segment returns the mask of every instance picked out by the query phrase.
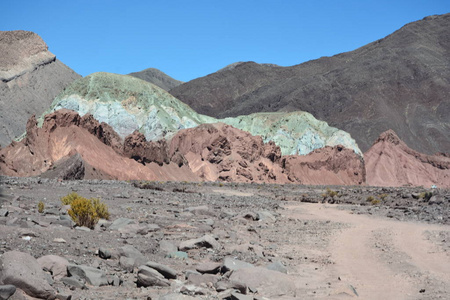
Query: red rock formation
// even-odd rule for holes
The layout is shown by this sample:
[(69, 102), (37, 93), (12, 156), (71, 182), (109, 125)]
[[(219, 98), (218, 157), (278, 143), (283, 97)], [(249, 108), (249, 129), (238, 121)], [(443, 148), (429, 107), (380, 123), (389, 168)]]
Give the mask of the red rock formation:
[(181, 130), (171, 139), (169, 152), (171, 156), (180, 154), (186, 158), (192, 171), (205, 181), (214, 181), (218, 180), (222, 181), (253, 182), (270, 182), (285, 183), (289, 182), (281, 167), (277, 162), (281, 159), (281, 149), (272, 143), (264, 144), (260, 136), (253, 136), (248, 133), (222, 123), (216, 124), (204, 124), (194, 128)]
[(282, 163), (290, 181), (305, 184), (319, 185), (323, 184), (334, 185), (353, 185), (365, 183), (365, 173), (364, 160), (352, 150), (339, 145), (333, 147), (327, 146), (323, 148), (317, 149), (307, 155), (301, 156), (295, 155), (285, 156)]
[(393, 130), (388, 130), (380, 135), (374, 144), (364, 155), (367, 173), (367, 184), (375, 186), (399, 186), (408, 185), (429, 187), (433, 185), (440, 187), (450, 187), (450, 158), (447, 154), (431, 155), (423, 154), (411, 149), (402, 141), (398, 137)]
[(170, 141), (149, 142), (137, 131), (125, 138), (122, 146), (120, 138), (108, 125), (97, 121), (90, 115), (81, 117), (75, 112), (63, 109), (46, 116), (42, 128), (38, 127), (34, 116), (27, 122), (27, 137), (20, 142), (15, 142), (0, 151), (0, 174), (12, 176), (29, 176), (40, 175), (48, 178), (77, 179), (81, 178), (157, 180), (253, 182), (318, 184), (360, 184), (364, 182), (364, 165), (360, 157), (351, 150), (340, 147), (325, 147), (305, 156), (292, 156), (282, 157), (280, 148), (271, 142), (265, 144), (260, 136), (253, 136), (249, 133), (221, 123), (213, 124), (204, 124), (194, 128), (179, 131)]
[[(162, 167), (154, 163), (144, 165), (123, 156), (114, 151), (112, 145), (115, 140), (115, 134), (111, 133), (112, 139), (107, 138), (108, 134), (101, 134), (101, 139), (91, 133), (80, 124), (90, 124), (89, 128), (101, 128), (100, 124), (84, 120), (75, 112), (63, 109), (46, 116), (42, 128), (38, 128), (34, 116), (27, 122), (27, 137), (20, 142), (15, 142), (0, 151), (0, 173), (9, 176), (33, 176), (41, 174), (58, 165), (57, 162), (79, 153), (82, 163), (89, 172), (84, 173), (89, 175), (85, 178), (94, 177), (98, 178), (127, 180), (131, 179), (152, 180), (186, 180), (195, 181), (199, 179), (185, 166), (180, 168), (174, 163), (167, 164)], [(96, 132), (109, 132), (105, 130)]]

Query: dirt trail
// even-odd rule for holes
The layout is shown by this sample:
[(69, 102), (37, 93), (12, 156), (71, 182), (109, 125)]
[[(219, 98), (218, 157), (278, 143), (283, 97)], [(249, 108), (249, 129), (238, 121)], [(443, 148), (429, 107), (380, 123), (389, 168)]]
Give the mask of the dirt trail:
[(354, 288), (360, 299), (435, 299), (441, 296), (450, 295), (450, 255), (425, 238), (424, 232), (443, 231), (450, 232), (450, 227), (420, 223), (403, 222), (364, 215), (357, 215), (345, 210), (339, 210), (335, 205), (321, 204), (303, 204), (287, 205), (286, 215), (290, 217), (343, 223), (349, 226), (333, 237), (329, 247), (330, 257), (334, 264), (330, 268), (330, 273), (335, 279), (339, 277), (342, 284)]

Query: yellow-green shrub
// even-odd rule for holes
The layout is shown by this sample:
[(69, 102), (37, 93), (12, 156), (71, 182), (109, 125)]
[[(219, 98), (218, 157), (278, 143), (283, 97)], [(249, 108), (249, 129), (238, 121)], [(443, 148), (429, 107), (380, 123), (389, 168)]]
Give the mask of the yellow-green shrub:
[(43, 213), (44, 211), (45, 206), (43, 202), (41, 200), (38, 204), (38, 211), (39, 213)]
[(60, 199), (64, 205), (70, 205), (71, 207), (68, 212), (73, 221), (79, 226), (83, 226), (93, 228), (100, 218), (109, 219), (110, 215), (106, 204), (101, 202), (100, 200), (96, 198), (88, 199), (81, 196), (76, 193), (70, 193), (70, 194)]
[(71, 205), (72, 201), (81, 197), (75, 192), (73, 192), (61, 198), (61, 203), (62, 201), (63, 205)]

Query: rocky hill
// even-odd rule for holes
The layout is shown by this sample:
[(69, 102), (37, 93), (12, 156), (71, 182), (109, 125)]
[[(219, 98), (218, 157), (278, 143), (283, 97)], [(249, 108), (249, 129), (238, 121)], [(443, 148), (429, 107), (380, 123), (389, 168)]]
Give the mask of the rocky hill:
[(177, 80), (173, 78), (161, 71), (157, 69), (153, 68), (149, 68), (139, 72), (135, 72), (128, 74), (128, 75), (139, 78), (146, 81), (151, 83), (167, 91), (183, 83), (182, 81)]
[(283, 154), (306, 154), (318, 148), (340, 145), (353, 150), (358, 154), (362, 154), (352, 137), (347, 133), (331, 127), (325, 122), (317, 120), (310, 114), (302, 112), (296, 112), (288, 114), (256, 114), (234, 118), (218, 119), (198, 114), (187, 105), (163, 90), (152, 84), (130, 76), (107, 73), (95, 73), (74, 82), (56, 97), (50, 108), (47, 112), (52, 112), (62, 108), (66, 108), (76, 111), (82, 115), (89, 113), (97, 120), (108, 124), (123, 138), (137, 130), (144, 134), (146, 140), (170, 139), (179, 129), (192, 128), (201, 124), (222, 122), (231, 125), (236, 128), (247, 131), (253, 135), (262, 135), (264, 142), (273, 141), (280, 146)]
[(408, 24), (392, 34), (358, 49), (331, 57), (325, 57), (290, 67), (283, 67), (256, 64), (252, 62), (236, 64), (219, 72), (188, 82), (172, 89), (170, 93), (200, 113), (220, 118), (260, 112), (287, 112), (300, 110), (312, 113), (315, 117), (351, 134), (363, 151), (367, 151), (375, 139), (384, 131), (392, 129), (413, 149), (425, 153), (448, 152), (450, 148), (450, 126), (449, 122), (450, 108), (450, 59), (450, 14), (431, 16), (419, 21)]
[(431, 155), (426, 155), (413, 150), (406, 145), (403, 141), (401, 141), (394, 131), (388, 130), (380, 135), (373, 145), (364, 155), (367, 172), (367, 184), (374, 186), (420, 186), (429, 187), (434, 186), (450, 188), (450, 157), (443, 154)]
[(265, 144), (260, 136), (256, 136), (224, 124), (204, 124), (197, 127), (179, 131), (170, 141), (162, 140), (155, 142), (146, 140), (143, 134), (136, 131), (123, 140), (109, 125), (97, 121), (89, 113), (82, 117), (74, 111), (62, 109), (45, 116), (42, 127), (38, 127), (34, 116), (27, 122), (27, 133), (24, 139), (0, 150), (0, 175), (27, 177), (39, 175), (46, 178), (73, 179), (97, 179), (140, 180), (205, 181), (248, 182), (323, 184), (361, 184), (365, 181), (364, 164), (360, 156), (353, 151), (337, 145), (336, 150), (328, 147), (307, 156), (289, 156), (289, 163), (281, 154), (281, 150), (272, 142)]
[(25, 31), (0, 31), (0, 142), (0, 146), (6, 146), (16, 137), (24, 133), (26, 121), (33, 114), (40, 115), (48, 108), (55, 96), (69, 84), (80, 76), (61, 62), (49, 51), (45, 42), (36, 33)]

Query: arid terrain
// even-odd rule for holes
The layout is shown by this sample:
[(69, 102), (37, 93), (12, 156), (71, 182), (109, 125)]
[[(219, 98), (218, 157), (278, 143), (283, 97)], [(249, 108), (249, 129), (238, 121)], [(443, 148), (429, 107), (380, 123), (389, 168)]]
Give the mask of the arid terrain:
[[(62, 299), (135, 299), (291, 299), (446, 299), (450, 293), (450, 190), (413, 188), (338, 187), (266, 184), (111, 181), (90, 180), (63, 181), (35, 178), (21, 178), (3, 177), (2, 216), (0, 220), (1, 255), (13, 250), (28, 253), (36, 259), (50, 254), (64, 258), (71, 264), (93, 267), (101, 271), (107, 279), (104, 286), (95, 286), (79, 278), (82, 288), (75, 288), (76, 284), (53, 271), (53, 276), (41, 274), (50, 284), (51, 291)], [(111, 214), (110, 220), (92, 230), (73, 228), (59, 199), (73, 191), (85, 197), (97, 197), (106, 203)], [(176, 279), (164, 279), (163, 287), (137, 287), (137, 279), (143, 271), (140, 265), (152, 260), (176, 272)], [(38, 213), (37, 207), (39, 200), (45, 203), (44, 213)], [(138, 264), (128, 263), (124, 256), (134, 257)], [(199, 239), (192, 248), (188, 245), (193, 239)], [(131, 255), (127, 255), (131, 245), (136, 251)], [(433, 192), (432, 198), (425, 197), (425, 192)], [(112, 253), (111, 258), (103, 259), (105, 253)], [(29, 299), (16, 296), (10, 299)]]

